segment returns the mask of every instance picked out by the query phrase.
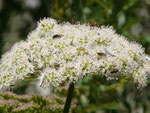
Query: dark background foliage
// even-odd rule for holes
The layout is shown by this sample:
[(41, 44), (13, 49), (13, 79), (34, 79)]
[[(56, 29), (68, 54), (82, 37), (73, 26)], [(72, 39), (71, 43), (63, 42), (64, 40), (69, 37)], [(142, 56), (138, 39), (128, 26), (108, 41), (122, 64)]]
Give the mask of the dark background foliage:
[[(81, 23), (96, 23), (100, 26), (105, 25), (113, 26), (116, 30), (116, 32), (126, 37), (130, 40), (139, 42), (144, 47), (147, 54), (150, 54), (150, 1), (148, 0), (0, 0), (0, 53), (1, 55), (8, 50), (16, 42), (27, 39), (27, 34), (37, 27), (37, 22), (45, 17), (51, 17), (56, 19), (62, 22), (67, 21), (74, 23), (80, 22)], [(74, 96), (77, 106), (71, 112), (78, 113), (150, 113), (150, 90), (150, 81), (147, 82), (148, 86), (141, 90), (137, 90), (135, 86), (130, 86), (126, 80), (114, 81), (106, 81), (106, 79), (95, 76), (94, 78), (85, 78), (77, 83), (76, 88), (76, 92)], [(33, 91), (35, 84), (36, 80), (32, 81), (33, 82), (28, 81), (19, 83), (18, 84), (13, 91), (18, 94), (23, 94), (42, 93), (46, 90), (40, 90)], [(61, 97), (64, 92), (60, 90), (59, 94)], [(53, 90), (46, 89), (47, 91), (54, 92)]]

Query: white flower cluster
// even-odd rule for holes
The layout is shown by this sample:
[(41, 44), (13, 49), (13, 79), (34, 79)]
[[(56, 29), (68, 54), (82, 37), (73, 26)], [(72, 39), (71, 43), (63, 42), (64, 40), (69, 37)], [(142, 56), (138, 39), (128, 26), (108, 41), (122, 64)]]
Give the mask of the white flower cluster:
[(51, 85), (55, 86), (59, 86), (65, 81), (71, 82), (75, 82), (87, 75), (94, 75), (94, 74), (107, 77), (107, 79), (116, 79), (126, 77), (130, 80), (135, 83), (140, 87), (146, 86), (146, 82), (150, 72), (150, 62), (146, 59), (150, 58), (145, 55), (144, 50), (140, 45), (134, 42), (129, 42), (122, 36), (116, 34), (112, 27), (104, 27), (104, 26), (100, 28), (96, 27), (92, 27), (88, 25), (82, 25), (78, 24), (74, 25), (67, 23), (60, 24), (55, 20), (50, 18), (46, 18), (39, 22), (37, 27), (34, 31), (30, 33), (26, 41), (15, 44), (12, 49), (3, 55), (0, 64), (0, 90), (4, 90), (8, 88), (16, 82), (16, 81), (25, 79), (30, 76), (36, 74), (34, 73), (39, 73), (40, 81), (39, 85), (43, 87), (47, 87)]

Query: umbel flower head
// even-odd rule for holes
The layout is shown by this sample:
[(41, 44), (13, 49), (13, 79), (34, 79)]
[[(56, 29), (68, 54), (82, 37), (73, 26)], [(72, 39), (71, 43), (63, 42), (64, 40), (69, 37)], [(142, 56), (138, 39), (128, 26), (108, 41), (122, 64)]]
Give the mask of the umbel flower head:
[(78, 24), (74, 25), (67, 23), (59, 24), (56, 20), (49, 18), (45, 18), (39, 22), (37, 28), (28, 35), (28, 40), (17, 43), (11, 48), (11, 50), (4, 54), (0, 62), (0, 90), (4, 90), (9, 89), (10, 86), (15, 84), (19, 80), (24, 80), (32, 75), (33, 76), (37, 74), (40, 78), (40, 82), (39, 85), (43, 87), (48, 87), (52, 85), (57, 86), (61, 85), (62, 83), (66, 81), (70, 83), (72, 82), (76, 82), (85, 76), (94, 76), (94, 74), (101, 76), (105, 76), (109, 80), (114, 79), (118, 79), (124, 77), (128, 78), (132, 82), (139, 85), (137, 87), (145, 87), (147, 79), (149, 75), (150, 66), (150, 62), (148, 60), (149, 57), (145, 55), (144, 50), (140, 44), (133, 42), (129, 42), (122, 36), (116, 34), (112, 27), (103, 26), (99, 28), (97, 27), (92, 27), (88, 25), (82, 24), (84, 25)]

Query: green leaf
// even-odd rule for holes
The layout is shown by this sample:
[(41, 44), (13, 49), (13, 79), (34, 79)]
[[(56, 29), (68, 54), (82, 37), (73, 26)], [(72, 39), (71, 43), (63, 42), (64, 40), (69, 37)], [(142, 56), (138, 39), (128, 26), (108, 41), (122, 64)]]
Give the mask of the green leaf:
[(93, 105), (91, 104), (88, 108), (87, 110), (88, 112), (102, 110), (118, 110), (125, 109), (120, 103), (114, 102), (109, 102), (107, 103), (102, 104), (99, 106)]

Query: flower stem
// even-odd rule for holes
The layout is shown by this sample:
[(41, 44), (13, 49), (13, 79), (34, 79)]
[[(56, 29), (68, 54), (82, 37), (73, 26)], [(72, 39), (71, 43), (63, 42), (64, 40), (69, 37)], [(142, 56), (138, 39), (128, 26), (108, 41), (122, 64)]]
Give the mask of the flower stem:
[(63, 113), (69, 113), (69, 110), (70, 108), (73, 95), (74, 87), (74, 83), (71, 83), (69, 86), (68, 93), (67, 94), (67, 98), (65, 104)]

